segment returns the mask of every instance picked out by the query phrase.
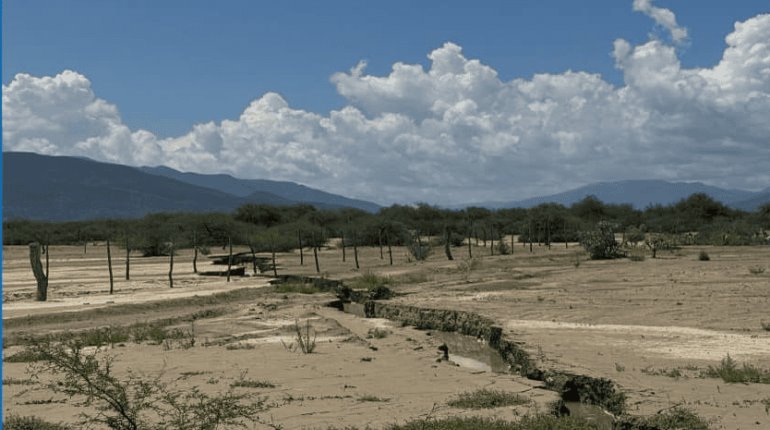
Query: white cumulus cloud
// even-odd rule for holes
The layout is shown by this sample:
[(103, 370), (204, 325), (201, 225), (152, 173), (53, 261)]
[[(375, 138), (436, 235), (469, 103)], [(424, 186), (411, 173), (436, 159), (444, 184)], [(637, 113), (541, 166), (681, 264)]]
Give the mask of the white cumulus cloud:
[(633, 5), (633, 10), (636, 11), (641, 12), (652, 18), (656, 23), (670, 32), (672, 40), (677, 43), (681, 43), (687, 39), (688, 35), (687, 29), (678, 25), (676, 21), (676, 16), (671, 10), (664, 8), (660, 8), (652, 5), (653, 0), (634, 0)]
[[(715, 185), (757, 189), (770, 185), (770, 42), (770, 15), (760, 15), (737, 24), (727, 38), (722, 61), (710, 68), (683, 68), (674, 47), (656, 39), (636, 46), (621, 39), (614, 42), (613, 57), (624, 78), (623, 85), (612, 85), (597, 74), (575, 71), (502, 81), (495, 69), (467, 56), (460, 46), (449, 42), (428, 53), (429, 66), (396, 63), (386, 76), (367, 75), (364, 62), (330, 78), (348, 104), (325, 115), (293, 108), (279, 94), (268, 93), (253, 101), (238, 118), (195, 125), (186, 135), (162, 140), (146, 130), (131, 130), (122, 123), (117, 107), (95, 96), (88, 78), (70, 70), (51, 77), (16, 76), (3, 90), (3, 149), (77, 155), (134, 165), (165, 164), (181, 170), (209, 173), (227, 172), (240, 177), (292, 180), (331, 191), (382, 203), (424, 201), (443, 204), (489, 200), (505, 200), (558, 191), (600, 180), (647, 178), (705, 181)], [(648, 2), (637, 2), (642, 9), (657, 10)]]

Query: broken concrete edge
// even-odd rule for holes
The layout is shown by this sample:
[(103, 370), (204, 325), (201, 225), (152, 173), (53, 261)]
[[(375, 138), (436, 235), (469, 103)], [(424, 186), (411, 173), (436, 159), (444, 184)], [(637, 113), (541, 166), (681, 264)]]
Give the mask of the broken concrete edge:
[(546, 388), (560, 393), (563, 401), (575, 401), (598, 405), (614, 415), (619, 416), (625, 413), (625, 395), (618, 390), (614, 382), (608, 379), (574, 374), (567, 372), (552, 370), (541, 370), (519, 343), (506, 338), (501, 327), (497, 326), (493, 320), (471, 312), (444, 309), (424, 308), (415, 306), (387, 303), (376, 301), (366, 301), (364, 305), (366, 317), (384, 318), (421, 329), (427, 329), (454, 332), (483, 339), (494, 349), (498, 351), (505, 362), (511, 366), (511, 371), (531, 379), (545, 382)]

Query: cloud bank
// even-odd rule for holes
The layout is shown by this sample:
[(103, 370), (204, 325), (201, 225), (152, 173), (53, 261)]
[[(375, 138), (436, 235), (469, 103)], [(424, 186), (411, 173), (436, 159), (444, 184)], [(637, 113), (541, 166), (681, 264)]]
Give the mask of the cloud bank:
[[(604, 81), (600, 75), (573, 71), (502, 82), (495, 70), (476, 59), (468, 59), (458, 45), (449, 42), (429, 53), (430, 67), (426, 70), (420, 65), (395, 63), (387, 76), (367, 75), (365, 62), (331, 77), (331, 82), (347, 101), (346, 107), (323, 115), (292, 108), (279, 94), (268, 93), (253, 101), (237, 119), (197, 124), (184, 136), (162, 139), (145, 130), (132, 130), (123, 124), (117, 107), (96, 96), (87, 77), (70, 70), (48, 78), (19, 74), (3, 90), (3, 149), (85, 157), (133, 165), (166, 165), (181, 170), (208, 173), (230, 173), (240, 177), (291, 180), (339, 193), (384, 203), (424, 201), (442, 204), (489, 200), (505, 200), (558, 191), (596, 181), (641, 178), (704, 181), (715, 185), (758, 189), (770, 183), (770, 15), (760, 15), (736, 24), (720, 62), (709, 68), (683, 69), (674, 47), (656, 39), (634, 47), (622, 38), (615, 41), (612, 55), (625, 80), (620, 87)], [(671, 31), (674, 42), (687, 36), (670, 11), (653, 7), (650, 1), (636, 0), (634, 6)]]

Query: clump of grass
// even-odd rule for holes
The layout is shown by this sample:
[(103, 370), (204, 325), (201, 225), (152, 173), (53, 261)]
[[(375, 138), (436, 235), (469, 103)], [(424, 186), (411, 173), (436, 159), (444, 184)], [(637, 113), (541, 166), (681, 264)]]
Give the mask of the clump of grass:
[(32, 362), (39, 361), (38, 355), (31, 351), (26, 349), (3, 358), (4, 363), (28, 363)]
[(490, 430), (593, 430), (597, 429), (596, 425), (591, 423), (584, 419), (566, 416), (560, 417), (549, 415), (539, 415), (535, 416), (526, 416), (516, 422), (507, 421), (500, 419), (477, 417), (453, 417), (438, 419), (417, 419), (401, 425), (388, 426), (388, 430), (475, 430), (479, 429)]
[(765, 268), (760, 266), (753, 266), (748, 268), (750, 274), (756, 275), (760, 275), (764, 273), (765, 272)]
[(383, 398), (373, 395), (363, 395), (356, 399), (360, 402), (387, 402), (391, 400), (388, 398)]
[(237, 342), (239, 343), (234, 343), (228, 344), (224, 347), (228, 350), (252, 350), (256, 348), (255, 344), (243, 343)]
[(313, 294), (321, 292), (320, 290), (316, 288), (313, 284), (308, 283), (296, 282), (289, 282), (287, 283), (282, 283), (275, 286), (275, 291), (278, 293), (288, 294), (290, 293), (309, 294)]
[(626, 417), (618, 428), (639, 429), (681, 430), (679, 429), (696, 430), (708, 430), (711, 428), (708, 421), (689, 410), (682, 407), (676, 407), (669, 410), (661, 412), (657, 414), (645, 417)]
[(380, 339), (385, 338), (391, 333), (388, 330), (379, 328), (373, 328), (375, 329), (370, 329), (367, 334), (367, 338), (371, 338)]
[(9, 430), (72, 430), (72, 428), (66, 425), (58, 423), (52, 423), (35, 416), (28, 416), (10, 415), (3, 421), (2, 428)]
[(766, 331), (770, 331), (770, 322), (763, 320), (760, 323), (762, 328)]
[(240, 379), (230, 384), (230, 388), (275, 388), (275, 384), (268, 381), (255, 380), (249, 379)]
[(698, 255), (698, 260), (701, 261), (708, 261), (710, 260), (710, 256), (709, 255), (705, 250), (701, 250)]
[(37, 383), (36, 381), (29, 379), (6, 378), (5, 377), (2, 381), (3, 385), (33, 385)]
[(311, 340), (311, 328), (309, 320), (306, 320), (306, 323), (304, 332), (298, 321), (295, 321), (294, 327), (295, 333), (295, 342), (287, 344), (281, 340), (281, 342), (285, 349), (293, 352), (298, 349), (305, 354), (309, 354), (315, 351), (316, 345), (316, 334), (313, 330), (313, 336)]
[(664, 368), (660, 369), (654, 369), (649, 367), (641, 369), (641, 372), (648, 375), (661, 376), (665, 376), (671, 378), (678, 379), (684, 376), (683, 372), (678, 368), (674, 368), (668, 369)]
[(745, 362), (741, 366), (733, 359), (728, 355), (722, 359), (719, 366), (709, 366), (702, 374), (704, 377), (719, 378), (729, 383), (757, 383), (770, 384), (770, 370), (757, 367)]
[(486, 409), (525, 404), (529, 402), (527, 398), (516, 393), (495, 390), (482, 389), (474, 391), (463, 393), (459, 395), (454, 399), (449, 401), (448, 405), (455, 408), (476, 409)]
[(645, 261), (645, 255), (641, 253), (630, 253), (628, 257), (630, 261), (636, 262), (640, 262)]

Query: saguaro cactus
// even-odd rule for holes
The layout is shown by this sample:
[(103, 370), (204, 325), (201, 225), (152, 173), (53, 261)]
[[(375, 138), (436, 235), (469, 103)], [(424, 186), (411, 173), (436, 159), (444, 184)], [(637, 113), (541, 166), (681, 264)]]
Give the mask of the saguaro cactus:
[(33, 273), (36, 279), (37, 285), (36, 301), (47, 301), (48, 274), (44, 270), (40, 260), (41, 254), (41, 245), (37, 242), (33, 242), (29, 244), (30, 256), (30, 261)]

